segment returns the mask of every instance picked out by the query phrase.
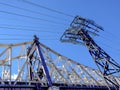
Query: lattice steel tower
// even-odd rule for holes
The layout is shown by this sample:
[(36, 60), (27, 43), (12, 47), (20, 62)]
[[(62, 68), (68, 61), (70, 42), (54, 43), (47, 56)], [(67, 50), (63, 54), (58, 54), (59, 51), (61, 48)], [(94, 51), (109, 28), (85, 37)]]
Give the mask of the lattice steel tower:
[[(91, 35), (98, 35), (98, 32), (101, 30), (103, 30), (103, 28), (95, 23), (93, 20), (88, 20), (90, 19), (83, 18), (79, 16), (76, 16), (70, 25), (70, 27), (65, 31), (60, 40), (63, 42), (69, 42), (74, 44), (78, 44), (81, 43), (85, 45), (87, 47), (90, 54), (94, 60), (100, 72), (102, 73), (103, 77), (108, 85), (109, 87), (109, 85), (113, 85), (118, 89), (120, 85), (120, 81), (117, 79), (115, 78), (120, 76), (120, 65), (105, 52), (102, 48), (98, 46), (92, 38)], [(112, 76), (112, 78), (109, 77)]]

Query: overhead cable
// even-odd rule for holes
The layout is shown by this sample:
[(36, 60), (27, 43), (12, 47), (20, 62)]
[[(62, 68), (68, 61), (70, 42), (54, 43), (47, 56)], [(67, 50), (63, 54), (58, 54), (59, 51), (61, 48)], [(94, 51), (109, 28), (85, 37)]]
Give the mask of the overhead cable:
[(35, 3), (31, 2), (27, 0), (19, 0), (17, 1), (21, 1), (28, 4), (42, 8), (53, 12), (67, 16), (72, 17), (73, 19), (74, 16), (60, 11), (46, 7)]
[[(0, 33), (0, 36), (11, 36), (9, 37), (15, 36), (19, 37), (20, 35), (20, 37), (27, 36), (25, 37), (31, 36), (29, 37), (36, 35), (34, 34), (28, 34), (30, 33), (24, 34), (12, 34)], [(53, 35), (51, 34), (45, 35), (47, 34), (43, 35), (37, 34), (37, 36), (44, 37), (53, 37)], [(55, 34), (55, 33), (54, 32), (54, 34)], [(54, 37), (55, 37), (55, 36), (54, 35)]]
[[(30, 40), (32, 39), (22, 38), (0, 38), (0, 40)], [(59, 40), (57, 39), (39, 39), (42, 40)]]
[(55, 28), (51, 28), (51, 25), (50, 27), (46, 26), (42, 26), (44, 25), (40, 26), (41, 24), (40, 25), (36, 27), (36, 26), (25, 25), (15, 24), (17, 25), (7, 24), (0, 24), (0, 26), (1, 26), (5, 27), (3, 26), (7, 27), (5, 26), (10, 27), (17, 27), (24, 28), (22, 27), (27, 28), (31, 28), (29, 29), (34, 28), (35, 29), (36, 28), (40, 28), (51, 29), (57, 29), (55, 30), (62, 28), (67, 28), (65, 27), (58, 27), (57, 25), (57, 28), (53, 27)]
[(20, 28), (8, 27), (0, 26), (0, 28), (12, 29), (16, 30), (27, 31), (40, 32), (46, 32), (51, 33), (55, 33), (59, 34), (63, 32), (60, 32), (51, 31), (39, 30), (26, 28)]
[(1, 5), (9, 6), (10, 7), (19, 9), (25, 11), (27, 11), (32, 13), (37, 14), (44, 16), (50, 17), (55, 19), (64, 20), (68, 20), (66, 19), (62, 19), (58, 17), (50, 15), (43, 13), (32, 10), (20, 7), (13, 5), (0, 2)]
[(1, 13), (10, 14), (10, 15), (14, 15), (27, 18), (38, 20), (44, 21), (56, 24), (64, 24), (66, 23), (61, 23), (48, 20), (36, 17), (29, 16), (21, 14), (11, 12), (5, 11), (0, 10)]

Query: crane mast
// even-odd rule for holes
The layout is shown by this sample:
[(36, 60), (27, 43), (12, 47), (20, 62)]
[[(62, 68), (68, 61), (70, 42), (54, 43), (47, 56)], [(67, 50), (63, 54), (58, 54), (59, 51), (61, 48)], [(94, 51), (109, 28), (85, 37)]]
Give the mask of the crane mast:
[[(98, 46), (92, 38), (93, 34), (94, 36), (98, 36), (98, 33), (101, 29), (103, 32), (103, 28), (99, 25), (97, 24), (92, 20), (80, 17), (81, 16), (76, 16), (70, 25), (70, 26), (64, 33), (61, 38), (60, 37), (61, 42), (67, 42), (75, 44), (83, 44), (87, 47), (90, 54), (94, 60), (94, 61), (101, 73), (102, 73), (103, 77), (108, 84), (108, 82), (112, 85), (118, 89), (120, 85), (120, 81), (115, 79), (115, 77), (119, 77), (120, 73), (120, 65), (105, 52), (102, 48)], [(113, 78), (109, 78), (109, 76), (113, 76)], [(108, 86), (110, 86), (109, 83)]]

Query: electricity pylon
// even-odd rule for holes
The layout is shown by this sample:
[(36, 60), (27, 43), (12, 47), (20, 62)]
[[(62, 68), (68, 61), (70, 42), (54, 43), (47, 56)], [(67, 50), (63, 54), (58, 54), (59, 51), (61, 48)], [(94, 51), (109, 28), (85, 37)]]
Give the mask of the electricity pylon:
[(81, 43), (83, 44), (87, 47), (90, 54), (94, 60), (99, 70), (103, 76), (105, 80), (109, 87), (109, 82), (113, 85), (118, 89), (120, 85), (120, 83), (114, 76), (111, 80), (109, 77), (110, 75), (117, 76), (119, 77), (120, 75), (120, 65), (113, 59), (100, 47), (96, 44), (94, 40), (93, 40), (91, 35), (98, 35), (98, 32), (103, 29), (100, 25), (96, 24), (93, 20), (91, 20), (77, 16), (76, 16), (70, 25), (70, 27), (65, 31), (60, 40), (63, 42), (67, 42), (77, 44)]

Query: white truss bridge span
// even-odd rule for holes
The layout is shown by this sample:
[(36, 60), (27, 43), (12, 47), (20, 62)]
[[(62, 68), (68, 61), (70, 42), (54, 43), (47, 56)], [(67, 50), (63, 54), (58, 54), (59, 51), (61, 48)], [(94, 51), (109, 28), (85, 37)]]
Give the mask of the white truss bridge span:
[[(44, 69), (39, 56), (38, 53), (35, 53), (32, 57), (32, 65), (30, 64), (28, 56), (28, 49), (33, 43), (33, 41), (29, 42), (26, 42), (14, 44), (0, 44), (0, 72), (1, 70), (0, 77), (0, 81), (1, 85), (5, 86), (6, 85), (16, 85), (21, 82), (23, 83), (27, 83), (27, 85), (31, 85), (34, 83), (40, 83), (41, 87), (47, 87), (48, 85), (48, 80), (45, 73)], [(40, 45), (41, 51), (44, 57), (49, 73), (53, 86), (60, 86), (83, 87), (105, 87), (109, 88), (110, 87), (115, 87), (110, 84), (107, 84), (102, 75), (99, 71), (91, 68), (87, 66), (81, 64), (64, 56), (53, 50), (45, 45), (41, 43), (38, 45)], [(43, 69), (43, 73), (42, 78), (39, 76), (38, 72), (38, 68), (42, 68)], [(108, 77), (112, 80), (113, 77), (116, 78), (117, 81), (120, 81), (120, 78), (112, 76), (111, 75)], [(30, 73), (30, 68), (34, 75), (31, 80)], [(34, 48), (36, 48), (35, 46)]]

